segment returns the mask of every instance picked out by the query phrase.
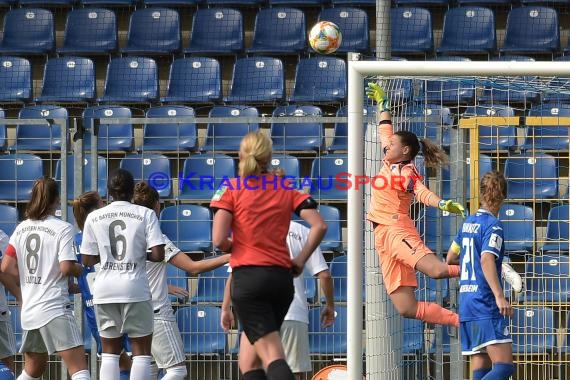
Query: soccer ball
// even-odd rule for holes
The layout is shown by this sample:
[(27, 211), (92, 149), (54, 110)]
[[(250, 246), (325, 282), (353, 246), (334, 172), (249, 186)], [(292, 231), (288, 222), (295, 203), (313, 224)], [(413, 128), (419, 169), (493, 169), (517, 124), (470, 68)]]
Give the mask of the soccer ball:
[(342, 41), (342, 35), (338, 26), (332, 22), (326, 21), (321, 21), (314, 25), (309, 34), (309, 41), (310, 45), (315, 52), (322, 54), (329, 54), (334, 52), (339, 48)]

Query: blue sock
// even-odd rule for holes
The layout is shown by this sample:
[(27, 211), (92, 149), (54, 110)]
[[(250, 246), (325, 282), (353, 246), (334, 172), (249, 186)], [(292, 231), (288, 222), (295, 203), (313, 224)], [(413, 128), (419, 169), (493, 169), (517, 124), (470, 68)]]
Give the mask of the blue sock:
[(514, 364), (510, 363), (494, 363), (491, 371), (480, 380), (508, 380), (510, 376), (514, 373)]
[(490, 372), (492, 368), (479, 368), (481, 369), (474, 370), (473, 373), (473, 380), (482, 380), (485, 375)]
[(130, 370), (124, 370), (120, 372), (120, 380), (129, 380), (130, 376)]

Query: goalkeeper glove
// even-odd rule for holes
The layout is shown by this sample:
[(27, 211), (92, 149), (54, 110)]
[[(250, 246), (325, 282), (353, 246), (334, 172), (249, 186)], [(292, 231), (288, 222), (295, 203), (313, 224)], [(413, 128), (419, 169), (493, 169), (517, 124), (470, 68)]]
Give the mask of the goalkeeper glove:
[(366, 90), (366, 94), (368, 98), (376, 102), (379, 112), (390, 112), (389, 98), (386, 93), (385, 89), (376, 83), (370, 82)]
[(464, 207), (459, 203), (455, 202), (451, 200), (445, 200), (441, 199), (438, 205), (438, 208), (443, 211), (447, 211), (451, 213), (460, 214), (465, 218), (466, 214)]

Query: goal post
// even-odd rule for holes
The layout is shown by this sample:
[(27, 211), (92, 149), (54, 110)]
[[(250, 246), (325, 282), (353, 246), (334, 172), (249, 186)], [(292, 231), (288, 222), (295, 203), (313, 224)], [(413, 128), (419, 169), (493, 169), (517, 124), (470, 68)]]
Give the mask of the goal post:
[[(351, 175), (375, 175), (380, 164), (380, 149), (378, 145), (370, 147), (365, 144), (377, 144), (376, 126), (367, 132), (362, 127), (364, 120), (363, 116), (365, 80), (404, 78), (431, 79), (457, 81), (465, 78), (474, 82), (481, 87), (490, 85), (503, 89), (511, 85), (507, 78), (535, 76), (540, 80), (531, 84), (529, 88), (542, 93), (546, 91), (568, 93), (568, 88), (550, 89), (548, 84), (552, 78), (570, 78), (570, 66), (559, 62), (491, 61), (359, 61), (359, 54), (349, 54), (348, 67), (348, 170)], [(373, 330), (379, 342), (368, 342), (367, 347), (371, 344), (379, 345), (384, 354), (371, 362), (368, 347), (364, 361), (362, 320), (363, 281), (381, 277), (379, 268), (372, 269), (367, 265), (367, 275), (363, 276), (364, 260), (374, 260), (373, 238), (366, 217), (370, 193), (367, 187), (352, 186), (348, 191), (347, 208), (347, 252), (348, 258), (347, 305), (348, 311), (347, 334), (347, 363), (349, 379), (361, 379), (364, 373), (364, 362), (367, 368), (367, 380), (402, 378), (401, 373), (389, 369), (398, 367), (401, 355), (391, 352), (397, 332), (392, 330), (387, 320), (370, 326), (367, 317), (370, 313), (383, 314), (391, 304), (380, 284), (366, 284), (366, 301), (365, 330), (367, 334)], [(460, 120), (454, 133), (477, 142), (479, 125), (506, 126), (510, 125), (523, 126), (520, 116), (506, 117), (485, 117)], [(469, 188), (458, 189), (459, 196), (466, 200), (469, 191), (471, 213), (477, 209), (479, 172), (478, 159), (472, 159), (469, 168), (465, 173), (470, 181)], [(568, 118), (560, 118), (557, 122), (542, 117), (538, 118), (527, 117), (525, 126), (540, 125), (570, 125)], [(456, 148), (460, 151), (455, 158), (463, 164), (467, 153), (472, 157), (479, 157), (478, 144), (470, 144), (468, 151), (464, 145)], [(379, 308), (369, 304), (370, 296), (382, 297)], [(387, 372), (382, 375), (370, 371), (371, 365)], [(527, 84), (523, 79), (514, 85), (522, 91)], [(369, 293), (370, 287), (378, 285), (380, 289)], [(369, 274), (376, 270), (375, 277)], [(446, 241), (441, 244), (451, 243)]]

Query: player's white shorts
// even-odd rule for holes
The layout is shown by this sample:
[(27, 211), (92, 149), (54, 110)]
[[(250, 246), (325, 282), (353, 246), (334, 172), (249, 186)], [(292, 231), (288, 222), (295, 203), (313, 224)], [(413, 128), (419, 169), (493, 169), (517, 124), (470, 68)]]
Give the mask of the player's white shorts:
[(0, 359), (15, 355), (16, 351), (15, 342), (15, 338), (14, 333), (11, 322), (7, 321), (0, 321)]
[(180, 332), (176, 321), (170, 321), (162, 319), (154, 319), (154, 331), (152, 341), (151, 353), (156, 363), (159, 368), (169, 368), (175, 365), (185, 362), (185, 355)]
[(97, 323), (100, 336), (104, 338), (119, 338), (126, 334), (132, 338), (137, 338), (147, 336), (153, 334), (153, 310), (151, 300), (139, 302), (129, 303), (120, 303), (98, 304), (95, 305)]
[(297, 373), (308, 372), (312, 370), (309, 352), (308, 324), (299, 321), (285, 320), (281, 326), (280, 333), (286, 359), (293, 373)]
[(68, 350), (79, 346), (83, 346), (83, 342), (82, 335), (73, 315), (69, 312), (61, 316), (56, 317), (43, 326), (38, 329), (23, 331), (21, 353), (30, 352), (54, 354), (52, 353)]

